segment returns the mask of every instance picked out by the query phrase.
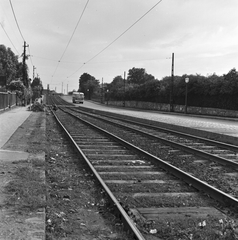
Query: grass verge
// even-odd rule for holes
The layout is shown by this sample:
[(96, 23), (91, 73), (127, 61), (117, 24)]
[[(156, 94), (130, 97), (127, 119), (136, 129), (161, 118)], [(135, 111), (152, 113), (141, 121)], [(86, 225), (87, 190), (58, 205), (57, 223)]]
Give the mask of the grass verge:
[(29, 167), (21, 167), (16, 170), (14, 179), (7, 184), (5, 188), (5, 192), (9, 197), (5, 200), (5, 205), (10, 207), (14, 207), (19, 210), (32, 211), (36, 210), (40, 208), (45, 207), (45, 185), (40, 175), (40, 171), (37, 171)]

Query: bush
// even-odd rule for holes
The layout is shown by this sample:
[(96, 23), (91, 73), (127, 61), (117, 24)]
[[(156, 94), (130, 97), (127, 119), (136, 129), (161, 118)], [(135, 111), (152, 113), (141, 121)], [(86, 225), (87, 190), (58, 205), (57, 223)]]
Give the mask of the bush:
[(34, 102), (34, 104), (30, 107), (32, 111), (37, 112), (44, 112), (45, 110), (45, 106), (42, 104), (38, 102)]

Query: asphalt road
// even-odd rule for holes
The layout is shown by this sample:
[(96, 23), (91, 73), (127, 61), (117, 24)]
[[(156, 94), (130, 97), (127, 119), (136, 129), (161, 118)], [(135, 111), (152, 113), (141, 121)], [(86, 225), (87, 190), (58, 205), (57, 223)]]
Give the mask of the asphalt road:
[[(80, 104), (80, 106), (84, 107), (111, 112), (119, 114), (131, 116), (140, 118), (172, 124), (207, 131), (232, 136), (238, 138), (238, 128), (238, 121), (233, 121), (225, 119), (217, 119), (206, 117), (192, 116), (188, 115), (174, 114), (147, 110), (143, 110), (120, 108), (117, 107), (115, 108), (111, 106), (100, 104), (89, 101), (84, 101), (84, 104)], [(72, 96), (62, 96), (67, 101), (72, 102)], [(78, 103), (74, 105), (79, 105)], [(238, 145), (238, 139), (237, 140)]]

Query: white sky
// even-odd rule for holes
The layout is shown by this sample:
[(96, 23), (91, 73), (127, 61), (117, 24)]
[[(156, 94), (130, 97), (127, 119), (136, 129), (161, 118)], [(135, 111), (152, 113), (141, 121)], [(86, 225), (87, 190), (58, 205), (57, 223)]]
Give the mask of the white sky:
[[(175, 56), (174, 69), (174, 75), (193, 74), (200, 74), (205, 75), (215, 73), (219, 75), (225, 74), (234, 67), (238, 70), (238, 0), (163, 0), (143, 18), (127, 32), (104, 51), (90, 61), (88, 61), (111, 43), (160, 0), (89, 0), (88, 4), (71, 41), (65, 53), (64, 52), (79, 19), (86, 4), (87, 0), (11, 0), (12, 5), (22, 34), (26, 42), (30, 47), (31, 58), (27, 62), (31, 79), (33, 74), (33, 64), (36, 68), (35, 73), (39, 74), (45, 88), (50, 83), (50, 89), (55, 89), (61, 93), (63, 84), (63, 92), (70, 91), (78, 88), (79, 77), (85, 72), (104, 82), (110, 83), (114, 77), (119, 75), (123, 76), (125, 72), (134, 67), (139, 68), (145, 68), (146, 72), (158, 79), (171, 75), (172, 52)], [(10, 47), (15, 54), (21, 55), (23, 51), (23, 41), (16, 24), (9, 0), (0, 0), (0, 44)], [(12, 42), (7, 37), (6, 32)]]

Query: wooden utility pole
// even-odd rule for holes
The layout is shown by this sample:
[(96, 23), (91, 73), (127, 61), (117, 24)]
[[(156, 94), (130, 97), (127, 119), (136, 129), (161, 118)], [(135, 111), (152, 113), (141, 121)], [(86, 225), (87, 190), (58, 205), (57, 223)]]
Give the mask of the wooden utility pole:
[(24, 45), (23, 48), (24, 46), (23, 57), (23, 71), (22, 69), (23, 73), (22, 71), (23, 75), (23, 81), (24, 85), (28, 88), (27, 72), (26, 65), (25, 60), (26, 62), (26, 47), (28, 47), (30, 46), (25, 44), (27, 43), (24, 41)]
[(173, 100), (173, 93), (174, 77), (174, 53), (172, 53), (172, 63), (171, 76), (170, 91), (170, 112), (173, 112), (174, 111)]

